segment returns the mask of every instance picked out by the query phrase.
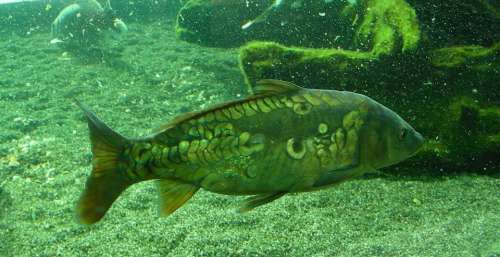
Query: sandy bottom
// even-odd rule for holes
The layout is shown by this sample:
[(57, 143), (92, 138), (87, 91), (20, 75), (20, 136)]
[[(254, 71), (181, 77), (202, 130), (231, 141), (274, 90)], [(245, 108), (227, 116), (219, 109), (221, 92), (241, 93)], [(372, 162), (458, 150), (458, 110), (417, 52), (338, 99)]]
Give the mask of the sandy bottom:
[(201, 190), (182, 208), (167, 218), (158, 217), (154, 183), (137, 184), (125, 192), (101, 222), (91, 227), (77, 224), (73, 210), (90, 169), (91, 156), (86, 124), (80, 111), (72, 102), (73, 96), (92, 107), (99, 116), (120, 133), (130, 136), (146, 135), (154, 128), (183, 112), (199, 109), (220, 102), (245, 96), (246, 88), (237, 66), (237, 50), (204, 48), (176, 40), (171, 22), (130, 25), (130, 32), (120, 43), (124, 50), (121, 59), (104, 63), (85, 61), (48, 44), (49, 34), (38, 33), (28, 37), (6, 36), (0, 42), (0, 210), (0, 256), (489, 256), (500, 256), (500, 179), (475, 175), (473, 170), (447, 177), (380, 175), (363, 177), (324, 191), (286, 196), (273, 203), (246, 214), (238, 214), (234, 210), (244, 198), (214, 194)]

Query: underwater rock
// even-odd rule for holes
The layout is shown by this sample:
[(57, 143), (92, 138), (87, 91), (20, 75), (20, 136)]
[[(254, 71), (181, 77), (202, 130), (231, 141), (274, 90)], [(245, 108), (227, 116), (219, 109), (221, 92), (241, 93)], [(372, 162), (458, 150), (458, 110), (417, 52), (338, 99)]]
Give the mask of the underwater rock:
[[(404, 0), (327, 1), (303, 0), (290, 1), (282, 0), (272, 13), (266, 13), (274, 2), (269, 0), (233, 1), (190, 0), (186, 3), (179, 13), (177, 23), (177, 33), (180, 39), (203, 45), (222, 47), (235, 47), (252, 40), (268, 40), (286, 44), (307, 47), (340, 47), (353, 50), (360, 49), (371, 51), (376, 55), (391, 53), (401, 46), (400, 51), (410, 51), (416, 48), (420, 39), (420, 33), (419, 26), (414, 9)], [(260, 20), (247, 29), (246, 26), (256, 20)]]
[[(432, 51), (431, 56), (432, 60), (431, 61), (433, 66), (441, 68), (450, 68), (455, 69), (464, 68), (480, 70), (483, 69), (493, 69), (498, 70), (500, 67), (498, 62), (494, 62), (500, 57), (500, 41), (491, 47), (485, 47), (476, 45), (458, 46), (443, 48)], [(491, 67), (491, 65), (496, 65), (496, 67)]]
[(286, 45), (319, 48), (339, 48), (357, 51), (369, 51), (376, 56), (415, 52), (421, 49), (433, 49), (449, 47), (455, 45), (479, 45), (488, 46), (497, 42), (500, 37), (500, 9), (497, 3), (491, 0), (468, 2), (446, 0), (437, 2), (428, 0), (421, 1), (411, 0), (364, 0), (340, 1), (288, 0), (280, 1), (280, 8), (268, 15), (264, 21), (247, 29), (241, 28), (277, 3), (269, 0), (236, 1), (184, 0), (185, 4), (178, 15), (176, 28), (178, 37), (187, 41), (207, 46), (226, 47), (235, 47), (254, 40), (272, 41)]
[(186, 41), (203, 45), (222, 47), (229, 47), (244, 43), (248, 39), (241, 27), (241, 21), (248, 20), (257, 15), (264, 10), (265, 6), (271, 4), (271, 0), (231, 1), (193, 0), (186, 2), (179, 12), (177, 18), (176, 33), (179, 38)]
[(500, 35), (500, 1), (494, 0), (463, 1), (445, 0), (440, 1), (428, 0), (407, 0), (410, 5), (414, 7), (419, 21), (422, 37), (422, 43), (425, 47), (434, 49), (454, 46), (475, 45), (490, 46), (499, 41)]
[[(176, 30), (179, 38), (186, 41), (207, 46), (224, 47), (236, 47), (252, 40), (269, 40), (297, 45), (313, 47), (329, 47), (340, 44), (348, 39), (351, 41), (352, 36), (346, 37), (340, 35), (350, 34), (355, 35), (350, 23), (355, 19), (355, 10), (343, 13), (337, 4), (342, 1), (335, 1), (326, 5), (324, 1), (284, 1), (283, 8), (266, 16), (265, 19), (249, 28), (244, 29), (246, 24), (263, 14), (274, 2), (273, 0), (227, 1), (195, 0), (189, 0), (181, 9), (178, 16)], [(350, 16), (345, 19), (339, 19), (338, 16)], [(329, 28), (329, 33), (326, 33), (325, 28)], [(299, 6), (293, 4), (301, 2)]]
[(360, 82), (364, 79), (368, 79), (371, 68), (377, 62), (375, 57), (371, 53), (365, 52), (360, 52), (338, 49), (319, 49), (292, 47), (287, 47), (277, 43), (256, 41), (248, 44), (240, 49), (240, 67), (244, 74), (246, 82), (251, 85), (261, 78), (279, 78), (291, 81), (299, 78), (305, 81), (314, 81), (314, 85), (309, 86), (318, 88), (328, 80), (337, 79), (337, 85)]

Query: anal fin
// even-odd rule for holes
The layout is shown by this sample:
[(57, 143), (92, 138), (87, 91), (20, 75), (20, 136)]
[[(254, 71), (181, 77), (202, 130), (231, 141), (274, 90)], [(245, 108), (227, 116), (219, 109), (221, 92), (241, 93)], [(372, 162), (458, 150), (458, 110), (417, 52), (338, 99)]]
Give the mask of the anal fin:
[(242, 213), (250, 211), (257, 207), (271, 202), (281, 197), (287, 193), (288, 192), (274, 192), (274, 193), (258, 195), (251, 197), (247, 198), (239, 210)]
[(166, 216), (171, 214), (180, 207), (194, 195), (200, 187), (191, 184), (183, 183), (179, 181), (175, 180), (169, 180), (163, 179), (158, 181), (158, 186), (160, 198), (160, 214)]

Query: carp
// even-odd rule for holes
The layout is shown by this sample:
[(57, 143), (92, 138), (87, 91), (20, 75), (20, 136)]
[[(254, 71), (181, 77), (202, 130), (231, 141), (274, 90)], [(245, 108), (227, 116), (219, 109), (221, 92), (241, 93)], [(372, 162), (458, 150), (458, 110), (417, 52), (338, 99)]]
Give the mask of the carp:
[(217, 193), (231, 195), (252, 195), (242, 204), (240, 211), (245, 212), (275, 200), (289, 193), (311, 191), (326, 188), (368, 172), (400, 162), (414, 155), (423, 146), (424, 138), (396, 113), (367, 96), (347, 91), (306, 89), (291, 83), (277, 80), (260, 80), (254, 89), (254, 93), (245, 99), (231, 101), (199, 111), (183, 114), (157, 129), (152, 135), (132, 139), (124, 137), (110, 128), (85, 106), (77, 101), (88, 122), (93, 157), (91, 173), (76, 208), (77, 214), (82, 223), (91, 224), (99, 221), (122, 192), (130, 186), (141, 181), (158, 180), (160, 199), (160, 212), (165, 215), (171, 214), (192, 197), (200, 188)]

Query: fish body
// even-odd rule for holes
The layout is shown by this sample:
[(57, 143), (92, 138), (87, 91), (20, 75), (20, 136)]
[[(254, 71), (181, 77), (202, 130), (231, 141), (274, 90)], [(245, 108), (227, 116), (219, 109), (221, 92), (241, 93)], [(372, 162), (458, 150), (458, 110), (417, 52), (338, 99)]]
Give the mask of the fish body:
[(305, 89), (287, 82), (272, 80), (260, 81), (254, 94), (246, 99), (229, 102), (202, 111), (185, 114), (161, 127), (153, 135), (138, 139), (127, 139), (110, 129), (85, 107), (81, 105), (88, 119), (94, 159), (92, 173), (77, 208), (78, 213), (83, 223), (93, 223), (99, 220), (121, 192), (134, 183), (154, 179), (158, 180), (162, 205), (160, 211), (165, 214), (170, 214), (188, 200), (199, 188), (218, 193), (232, 195), (257, 195), (247, 200), (241, 210), (246, 211), (279, 198), (287, 193), (311, 191), (331, 186), (369, 171), (390, 165), (403, 160), (414, 154), (423, 143), (422, 136), (396, 114), (367, 96), (345, 91)]

